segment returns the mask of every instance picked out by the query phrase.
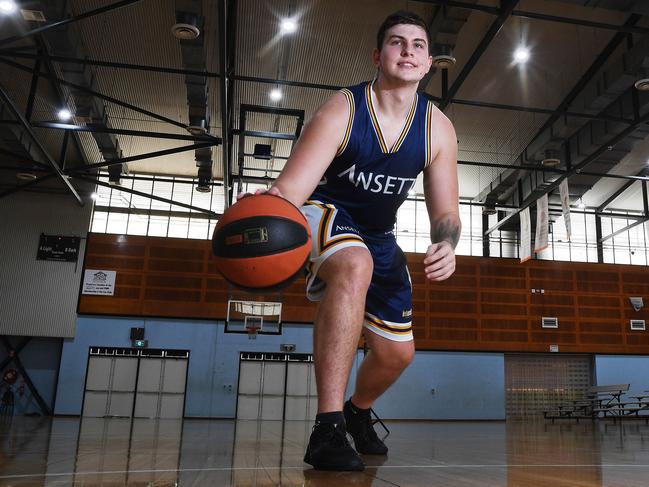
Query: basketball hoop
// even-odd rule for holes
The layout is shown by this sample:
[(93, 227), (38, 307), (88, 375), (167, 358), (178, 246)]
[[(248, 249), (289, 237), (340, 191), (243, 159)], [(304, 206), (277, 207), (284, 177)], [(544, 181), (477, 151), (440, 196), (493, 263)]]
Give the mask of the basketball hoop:
[(259, 332), (262, 328), (263, 324), (263, 316), (253, 315), (245, 316), (244, 321), (244, 327), (248, 335), (248, 339), (256, 339)]

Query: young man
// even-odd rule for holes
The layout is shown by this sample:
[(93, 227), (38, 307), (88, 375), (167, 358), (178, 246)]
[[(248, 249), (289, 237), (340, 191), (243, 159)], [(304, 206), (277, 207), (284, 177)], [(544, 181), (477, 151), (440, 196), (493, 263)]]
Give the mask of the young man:
[[(432, 281), (442, 281), (455, 271), (454, 249), (460, 236), (456, 159), (457, 151), (456, 136), (451, 123), (433, 104), (417, 94), (418, 83), (431, 68), (430, 41), (425, 22), (415, 14), (399, 11), (387, 17), (379, 30), (372, 58), (378, 72), (376, 80), (339, 91), (319, 109), (305, 129), (284, 169), (269, 192), (284, 197), (302, 209), (311, 226), (313, 247), (307, 278), (307, 292), (310, 299), (320, 301), (314, 327), (314, 353), (318, 398), (318, 414), (304, 460), (317, 469), (344, 470), (362, 470), (365, 464), (347, 441), (346, 430), (352, 435), (357, 452), (365, 454), (387, 454), (387, 448), (374, 431), (370, 417), (370, 406), (397, 379), (413, 358), (414, 350), (411, 322), (411, 285), (404, 255), (397, 245), (393, 230), (397, 210), (406, 198), (419, 173), (424, 171), (425, 197), (431, 224), (431, 243), (424, 259), (426, 277)], [(355, 393), (343, 406), (344, 394), (362, 329), (370, 349), (358, 371)]]

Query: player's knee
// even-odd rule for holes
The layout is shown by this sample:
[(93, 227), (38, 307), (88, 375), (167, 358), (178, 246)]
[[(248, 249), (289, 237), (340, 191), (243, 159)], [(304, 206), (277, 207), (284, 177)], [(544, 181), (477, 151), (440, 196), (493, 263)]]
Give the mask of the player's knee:
[(361, 248), (350, 248), (345, 250), (343, 255), (341, 250), (340, 258), (336, 260), (336, 264), (328, 270), (327, 286), (333, 286), (337, 289), (343, 289), (347, 292), (365, 294), (370, 284), (373, 271), (373, 261), (368, 251)]
[(382, 366), (395, 371), (402, 371), (409, 366), (413, 359), (415, 351), (413, 346), (400, 346), (386, 349), (381, 355), (380, 360)]

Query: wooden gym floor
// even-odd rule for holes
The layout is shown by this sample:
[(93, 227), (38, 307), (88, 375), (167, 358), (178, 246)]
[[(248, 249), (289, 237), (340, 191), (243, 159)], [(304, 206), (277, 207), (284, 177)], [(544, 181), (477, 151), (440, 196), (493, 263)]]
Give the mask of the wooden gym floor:
[(617, 424), (607, 421), (573, 423), (517, 422), (389, 422), (390, 434), (386, 441), (391, 450), (388, 458), (365, 457), (368, 468), (362, 473), (315, 472), (301, 462), (311, 426), (308, 422), (205, 420), (90, 419), (68, 418), (17, 418), (0, 418), (0, 486), (110, 485), (165, 486), (396, 486), (450, 486), (455, 487), (518, 486), (587, 487), (596, 486), (645, 487), (649, 485), (649, 426), (643, 420)]

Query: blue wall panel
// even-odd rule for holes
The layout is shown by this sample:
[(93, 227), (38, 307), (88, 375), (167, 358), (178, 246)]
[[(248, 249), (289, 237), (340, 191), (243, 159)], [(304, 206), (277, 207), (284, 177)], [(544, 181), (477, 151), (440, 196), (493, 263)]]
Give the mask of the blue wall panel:
[(394, 385), (377, 402), (375, 410), (383, 418), (408, 419), (505, 419), (505, 398), (504, 355), (499, 353), (444, 352), (423, 352), (416, 352), (413, 362)]
[[(61, 364), (60, 383), (57, 396), (56, 413), (78, 415), (81, 411), (89, 346), (130, 347), (129, 335), (131, 327), (145, 326), (150, 348), (190, 349), (185, 415), (189, 417), (234, 417), (236, 410), (236, 395), (238, 375), (239, 351), (256, 351), (277, 352), (281, 343), (295, 343), (299, 352), (308, 353), (312, 352), (312, 327), (302, 325), (285, 325), (281, 336), (261, 335), (255, 340), (249, 340), (246, 334), (224, 334), (223, 323), (200, 321), (149, 320), (103, 317), (79, 317), (76, 338), (65, 340)], [(504, 419), (504, 368), (503, 355), (495, 353), (468, 353), (418, 352), (411, 366), (377, 404), (375, 409), (383, 418), (434, 419)], [(357, 369), (363, 356), (360, 350), (355, 360), (346, 397), (351, 394)], [(431, 395), (432, 387), (437, 391)]]
[(649, 356), (632, 356), (598, 355), (595, 357), (596, 379), (598, 385), (619, 384), (630, 384), (628, 395), (635, 395), (643, 391), (649, 390)]
[(297, 345), (297, 352), (311, 353), (311, 326), (284, 326), (283, 336), (259, 335), (256, 340), (249, 340), (246, 334), (225, 334), (223, 322), (159, 320), (146, 320), (105, 317), (80, 317), (77, 322), (77, 333), (74, 339), (65, 339), (61, 362), (60, 383), (57, 395), (56, 414), (80, 415), (83, 395), (89, 346), (130, 347), (130, 327), (145, 327), (145, 334), (151, 348), (190, 349), (185, 415), (192, 417), (234, 417), (235, 412), (239, 351), (266, 351), (277, 352), (281, 343), (292, 343)]

